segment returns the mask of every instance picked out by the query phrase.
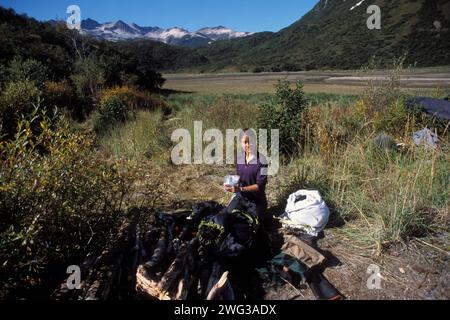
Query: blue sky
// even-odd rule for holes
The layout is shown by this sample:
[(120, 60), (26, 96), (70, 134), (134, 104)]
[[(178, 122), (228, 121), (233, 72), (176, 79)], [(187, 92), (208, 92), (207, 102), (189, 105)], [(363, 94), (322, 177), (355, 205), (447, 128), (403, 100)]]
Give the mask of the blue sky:
[(203, 27), (209, 27), (221, 25), (241, 31), (278, 31), (296, 21), (314, 6), (319, 0), (78, 0), (0, 0), (1, 6), (15, 9), (19, 13), (24, 13), (39, 20), (60, 19), (66, 19), (66, 8), (73, 4), (81, 7), (82, 19), (90, 18), (103, 22), (115, 21), (120, 19), (129, 23), (134, 22), (143, 26), (157, 26), (165, 28), (177, 26), (193, 31)]

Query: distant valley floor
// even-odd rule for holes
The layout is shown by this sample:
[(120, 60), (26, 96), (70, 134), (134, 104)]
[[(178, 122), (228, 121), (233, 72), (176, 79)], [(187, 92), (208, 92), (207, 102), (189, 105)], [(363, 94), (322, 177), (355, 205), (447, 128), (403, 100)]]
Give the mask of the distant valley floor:
[[(359, 94), (366, 86), (368, 81), (381, 81), (388, 78), (388, 73), (383, 71), (376, 71), (369, 74), (356, 71), (338, 71), (334, 72), (322, 71), (308, 71), (303, 72), (261, 73), (240, 73), (218, 74), (165, 74), (166, 81), (165, 89), (176, 91), (209, 94), (220, 94), (224, 93), (228, 94), (263, 93), (270, 93), (274, 91), (274, 86), (279, 79), (287, 78), (289, 81), (294, 82), (299, 80), (305, 83), (305, 91), (311, 93), (322, 92), (338, 94)], [(403, 87), (412, 89), (416, 91), (426, 91), (439, 89), (445, 92), (450, 92), (450, 67), (445, 68), (419, 69), (405, 71), (401, 77), (401, 82)]]

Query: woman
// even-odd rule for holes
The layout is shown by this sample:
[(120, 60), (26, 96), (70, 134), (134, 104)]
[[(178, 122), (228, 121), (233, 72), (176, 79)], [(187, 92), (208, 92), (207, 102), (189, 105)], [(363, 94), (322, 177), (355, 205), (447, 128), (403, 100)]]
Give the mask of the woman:
[(245, 129), (241, 139), (241, 145), (244, 151), (244, 159), (238, 157), (236, 172), (240, 177), (240, 187), (226, 187), (225, 190), (229, 192), (236, 193), (240, 192), (243, 196), (256, 205), (256, 207), (259, 219), (263, 225), (266, 221), (266, 213), (268, 205), (266, 195), (267, 176), (262, 169), (268, 167), (264, 157), (256, 151), (256, 137), (254, 131), (247, 129)]

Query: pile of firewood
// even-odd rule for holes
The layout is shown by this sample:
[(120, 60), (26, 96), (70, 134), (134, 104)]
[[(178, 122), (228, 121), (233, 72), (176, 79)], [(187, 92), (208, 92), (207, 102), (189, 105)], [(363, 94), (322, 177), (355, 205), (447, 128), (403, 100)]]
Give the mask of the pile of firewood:
[(135, 273), (139, 260), (139, 244), (138, 221), (142, 211), (137, 209), (133, 209), (128, 212), (128, 217), (123, 223), (109, 248), (105, 249), (100, 255), (89, 254), (85, 260), (80, 266), (81, 272), (81, 283), (79, 289), (69, 289), (68, 284), (68, 279), (64, 281), (58, 289), (54, 291), (51, 298), (57, 300), (113, 300), (134, 299), (134, 293)]
[[(51, 297), (58, 300), (226, 300), (235, 300), (242, 287), (233, 287), (228, 271), (235, 272), (227, 269), (237, 265), (235, 261), (231, 264), (229, 258), (224, 259), (219, 253), (213, 254), (206, 248), (201, 225), (204, 217), (221, 209), (214, 204), (210, 203), (197, 210), (167, 213), (158, 213), (151, 222), (141, 218), (151, 216), (148, 212), (137, 209), (130, 210), (117, 235), (112, 238), (110, 247), (98, 255), (90, 254), (80, 266), (82, 275), (80, 288), (71, 290), (65, 280)], [(304, 265), (306, 281), (318, 299), (333, 299), (342, 298), (341, 294), (326, 280), (319, 269), (326, 258), (319, 252), (294, 236), (284, 236), (282, 253)], [(289, 269), (287, 263), (282, 270)], [(219, 239), (213, 234), (212, 239)]]
[(143, 212), (137, 209), (132, 209), (108, 249), (98, 255), (90, 254), (80, 266), (82, 275), (80, 289), (69, 289), (66, 279), (52, 295), (52, 299), (59, 300), (129, 300), (133, 299), (146, 300), (177, 300), (200, 299), (218, 300), (222, 299), (231, 300), (235, 298), (226, 270), (222, 270), (221, 266), (213, 261), (208, 261), (201, 256), (199, 241), (196, 236), (198, 226), (187, 219), (192, 212), (158, 213), (155, 224), (138, 224)]
[(172, 300), (186, 300), (195, 299), (218, 300), (224, 299), (229, 300), (234, 299), (234, 293), (228, 277), (228, 272), (222, 269), (219, 263), (209, 260), (202, 256), (199, 240), (196, 236), (198, 225), (188, 219), (192, 212), (180, 212), (168, 214), (160, 214), (160, 220), (164, 223), (156, 230), (148, 231), (142, 243), (142, 263), (138, 268), (136, 275), (136, 290), (139, 299)]

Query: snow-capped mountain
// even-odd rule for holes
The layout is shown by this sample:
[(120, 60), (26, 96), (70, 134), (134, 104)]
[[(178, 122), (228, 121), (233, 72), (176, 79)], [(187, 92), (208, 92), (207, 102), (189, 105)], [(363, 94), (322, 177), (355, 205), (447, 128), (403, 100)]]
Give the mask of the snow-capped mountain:
[(136, 24), (128, 24), (120, 20), (115, 22), (101, 24), (92, 19), (87, 19), (82, 21), (81, 25), (82, 33), (98, 38), (111, 41), (117, 41), (133, 39), (148, 39), (163, 42), (167, 44), (190, 47), (194, 47), (208, 44), (213, 42), (249, 36), (251, 32), (238, 32), (222, 26), (210, 28), (203, 28), (197, 31), (193, 32), (177, 27), (168, 29), (164, 29), (157, 27), (143, 27)]
[(215, 41), (226, 40), (237, 38), (244, 37), (251, 35), (253, 33), (247, 32), (238, 32), (222, 26), (217, 26), (219, 27), (209, 28), (203, 28), (197, 31), (197, 32), (207, 36), (213, 40)]

